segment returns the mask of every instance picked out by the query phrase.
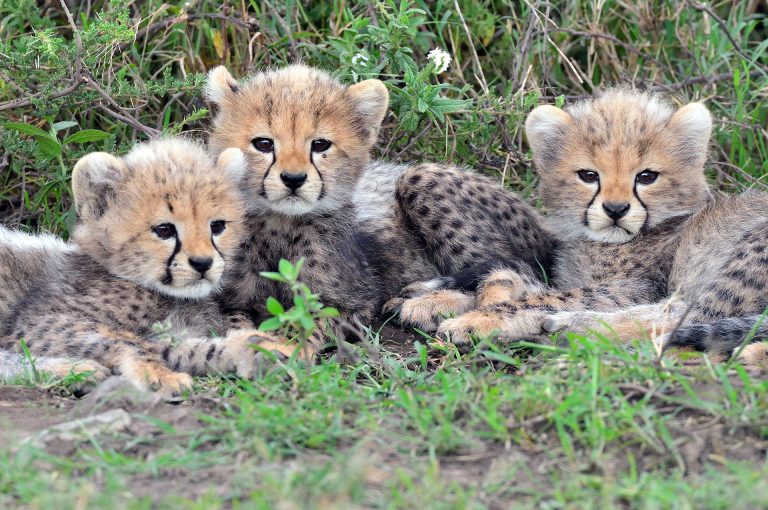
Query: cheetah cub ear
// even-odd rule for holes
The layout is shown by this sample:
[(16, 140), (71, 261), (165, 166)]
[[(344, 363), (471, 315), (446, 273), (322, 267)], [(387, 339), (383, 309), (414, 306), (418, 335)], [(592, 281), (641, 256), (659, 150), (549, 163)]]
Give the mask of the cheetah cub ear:
[(72, 185), (77, 213), (80, 218), (86, 221), (98, 219), (102, 216), (113, 199), (118, 185), (127, 173), (128, 168), (122, 161), (110, 154), (102, 152), (95, 152), (82, 157), (75, 165), (72, 176)]
[(238, 148), (228, 148), (219, 155), (216, 165), (218, 169), (225, 173), (234, 183), (239, 183), (246, 173), (247, 165), (245, 154)]
[(532, 110), (527, 117), (525, 124), (526, 136), (533, 152), (534, 161), (540, 170), (545, 170), (549, 164), (556, 162), (559, 156), (563, 151), (567, 132), (573, 122), (571, 116), (566, 112), (552, 105), (543, 105)]
[(205, 94), (209, 101), (217, 105), (220, 105), (239, 91), (239, 84), (232, 76), (228, 70), (223, 66), (219, 66), (209, 71), (205, 86)]
[(370, 139), (371, 144), (375, 143), (379, 128), (383, 120), (389, 105), (389, 93), (384, 83), (376, 79), (369, 79), (350, 86), (346, 91), (347, 97), (351, 99), (354, 108), (357, 114), (366, 126), (373, 126)]
[(679, 150), (688, 154), (701, 154), (704, 159), (707, 153), (712, 127), (712, 121), (710, 112), (702, 103), (694, 102), (686, 105), (677, 110), (670, 120), (668, 127), (672, 135), (671, 139)]

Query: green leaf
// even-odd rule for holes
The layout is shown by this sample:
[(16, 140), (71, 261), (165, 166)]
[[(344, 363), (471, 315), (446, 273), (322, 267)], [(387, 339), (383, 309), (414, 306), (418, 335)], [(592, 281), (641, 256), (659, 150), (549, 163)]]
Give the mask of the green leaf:
[(269, 313), (273, 315), (279, 315), (284, 313), (284, 308), (280, 302), (274, 297), (269, 297), (266, 302), (266, 306)]
[(315, 324), (314, 320), (310, 317), (305, 315), (299, 318), (299, 321), (303, 329), (310, 331), (314, 329), (315, 328)]
[(473, 101), (469, 100), (463, 100), (439, 97), (434, 99), (431, 105), (431, 108), (433, 112), (444, 114), (459, 111), (471, 107)]
[(38, 144), (40, 152), (43, 155), (52, 158), (57, 158), (61, 153), (61, 144), (56, 140), (48, 137), (34, 136)]
[(296, 263), (294, 267), (294, 269), (296, 277), (298, 277), (303, 266), (305, 261), (305, 257), (301, 257)]
[(100, 130), (92, 129), (88, 129), (77, 132), (64, 140), (64, 144), (76, 143), (80, 144), (85, 143), (99, 141), (109, 138), (110, 134)]
[(282, 326), (280, 319), (276, 317), (272, 317), (264, 321), (260, 324), (258, 329), (261, 331), (274, 331), (280, 329)]
[(49, 139), (53, 139), (51, 134), (41, 129), (31, 125), (23, 123), (13, 122), (4, 123), (4, 127), (18, 132), (36, 137), (46, 138)]
[(332, 307), (324, 307), (322, 310), (323, 315), (326, 317), (339, 317), (340, 313), (336, 308)]
[(57, 132), (68, 128), (73, 127), (78, 125), (78, 123), (74, 121), (61, 121), (52, 124), (53, 130)]
[(285, 283), (287, 282), (285, 278), (279, 273), (273, 272), (260, 272), (259, 274), (263, 277), (269, 279)]
[(280, 259), (278, 266), (279, 273), (287, 280), (292, 280), (295, 278), (293, 265), (289, 261), (285, 259)]

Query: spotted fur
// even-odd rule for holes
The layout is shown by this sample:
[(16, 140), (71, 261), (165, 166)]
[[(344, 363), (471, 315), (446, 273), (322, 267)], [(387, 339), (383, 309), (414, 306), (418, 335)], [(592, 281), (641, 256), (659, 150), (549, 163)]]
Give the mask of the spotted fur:
[[(127, 376), (137, 387), (154, 389), (167, 397), (191, 388), (190, 374), (233, 371), (242, 376), (252, 376), (254, 352), (250, 345), (261, 340), (280, 353), (285, 348), (254, 330), (233, 330), (223, 338), (208, 338), (212, 332), (227, 333), (229, 320), (220, 314), (211, 295), (218, 288), (228, 260), (237, 249), (242, 229), (242, 201), (235, 185), (244, 171), (242, 154), (235, 148), (222, 153), (215, 164), (202, 147), (178, 138), (139, 145), (121, 160), (107, 153), (93, 153), (82, 158), (74, 168), (72, 182), (79, 219), (72, 234), (74, 244), (64, 246), (52, 261), (56, 269), (45, 272), (12, 307), (3, 320), (0, 342), (6, 362), (23, 338), (41, 368), (63, 375), (66, 371), (93, 371), (98, 379), (113, 371)], [(48, 239), (14, 234), (14, 243), (6, 246), (12, 263), (24, 265), (39, 254), (39, 245), (52, 242)], [(160, 334), (152, 326), (164, 322), (167, 330)], [(3, 268), (10, 258), (3, 257), (0, 264)]]

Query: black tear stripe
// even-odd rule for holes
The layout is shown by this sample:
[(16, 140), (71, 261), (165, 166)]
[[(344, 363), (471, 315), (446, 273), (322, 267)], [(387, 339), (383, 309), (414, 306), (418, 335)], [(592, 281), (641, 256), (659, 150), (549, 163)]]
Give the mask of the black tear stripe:
[(226, 260), (223, 253), (220, 250), (216, 244), (214, 240), (214, 236), (212, 234), (210, 238), (211, 243), (214, 248), (219, 254), (222, 258), (222, 259)]
[(598, 179), (598, 187), (595, 193), (587, 205), (585, 209), (583, 220), (582, 222), (584, 226), (589, 227), (588, 216), (588, 211), (591, 207), (595, 201), (601, 190), (601, 183)]
[(272, 161), (268, 167), (261, 181), (260, 192), (259, 192), (262, 197), (267, 198), (265, 187), (265, 182), (272, 168), (276, 163), (276, 153), (273, 148), (272, 155)]
[(648, 225), (649, 223), (649, 218), (650, 214), (646, 205), (639, 196), (637, 192), (637, 185), (636, 181), (633, 185), (633, 194), (635, 198), (636, 198), (643, 208), (646, 214), (644, 222), (639, 231), (640, 232), (647, 232), (649, 229)]
[(166, 262), (166, 273), (162, 281), (163, 285), (169, 285), (173, 280), (170, 267), (176, 255), (180, 252), (181, 246), (181, 242), (178, 237), (178, 234), (176, 234), (175, 239), (175, 246), (173, 252)]
[(322, 199), (323, 198), (325, 194), (325, 190), (323, 174), (322, 173), (317, 166), (314, 161), (313, 154), (311, 150), (310, 151), (310, 162), (317, 172), (319, 176), (321, 185), (321, 189), (318, 197), (318, 201)]

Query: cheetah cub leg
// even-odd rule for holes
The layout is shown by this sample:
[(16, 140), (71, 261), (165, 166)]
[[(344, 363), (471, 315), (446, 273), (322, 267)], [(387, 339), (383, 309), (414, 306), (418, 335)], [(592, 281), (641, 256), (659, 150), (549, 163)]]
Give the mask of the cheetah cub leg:
[(234, 373), (239, 377), (252, 379), (262, 374), (264, 369), (271, 361), (269, 353), (283, 360), (290, 358), (298, 350), (298, 357), (307, 361), (313, 360), (317, 352), (317, 347), (309, 341), (303, 348), (296, 342), (291, 342), (284, 338), (271, 334), (252, 329), (244, 330), (232, 330), (223, 338), (219, 340), (219, 348), (215, 359), (217, 368), (223, 373)]
[(473, 308), (475, 304), (475, 298), (472, 294), (445, 288), (453, 284), (453, 279), (448, 277), (439, 277), (431, 280), (409, 284), (402, 289), (399, 296), (391, 299), (383, 306), (382, 313), (387, 316), (394, 314), (398, 314), (398, 321), (405, 326), (413, 326), (428, 332), (435, 331), (443, 319), (454, 313), (462, 313)]
[(161, 362), (139, 354), (134, 348), (126, 347), (118, 350), (116, 366), (121, 374), (127, 378), (133, 385), (142, 390), (155, 392), (163, 398), (172, 398), (180, 396), (186, 391), (192, 390), (192, 377), (188, 374), (171, 370)]
[(477, 297), (477, 307), (489, 307), (494, 305), (507, 303), (519, 300), (528, 295), (536, 295), (544, 293), (546, 287), (533, 276), (510, 269), (498, 269), (493, 271), (486, 277), (478, 288)]
[(739, 355), (739, 361), (746, 367), (751, 369), (764, 371), (768, 370), (768, 341), (750, 343), (744, 347)]
[(579, 333), (584, 333), (591, 331), (604, 335), (615, 337), (624, 342), (662, 335), (673, 330), (683, 316), (689, 305), (676, 299), (653, 304), (632, 306), (613, 312), (579, 311), (567, 311), (555, 313), (548, 316), (543, 325), (545, 332), (567, 331)]

